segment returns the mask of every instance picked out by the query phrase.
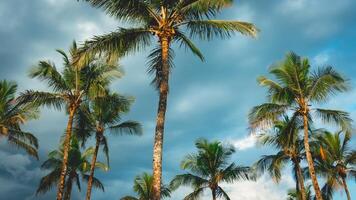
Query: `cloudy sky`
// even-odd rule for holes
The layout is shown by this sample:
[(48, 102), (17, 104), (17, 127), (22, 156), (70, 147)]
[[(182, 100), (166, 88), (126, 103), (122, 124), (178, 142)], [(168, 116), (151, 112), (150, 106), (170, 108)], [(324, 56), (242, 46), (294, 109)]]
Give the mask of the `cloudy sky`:
[[(274, 150), (255, 146), (255, 138), (248, 135), (246, 116), (250, 108), (265, 101), (265, 90), (257, 85), (256, 79), (259, 75), (266, 74), (269, 66), (273, 63), (282, 59), (286, 52), (292, 50), (301, 55), (310, 58), (314, 66), (330, 64), (351, 79), (352, 85), (356, 87), (356, 38), (356, 1), (352, 0), (236, 0), (234, 6), (226, 10), (220, 18), (245, 20), (255, 23), (262, 31), (256, 40), (237, 35), (229, 40), (218, 40), (207, 42), (196, 41), (206, 58), (204, 64), (185, 51), (176, 49), (175, 66), (173, 72), (168, 107), (164, 152), (164, 175), (166, 183), (176, 174), (180, 172), (179, 163), (186, 154), (194, 151), (194, 141), (198, 138), (202, 137), (234, 144), (238, 150), (232, 161), (242, 165), (250, 165), (262, 155)], [(81, 41), (117, 28), (119, 22), (107, 16), (100, 10), (92, 8), (85, 3), (74, 0), (1, 0), (0, 5), (0, 79), (17, 80), (20, 90), (31, 89), (45, 89), (45, 84), (27, 77), (28, 70), (40, 60), (53, 60), (60, 68), (61, 58), (54, 49), (67, 49), (73, 40)], [(132, 183), (135, 176), (143, 172), (150, 172), (151, 167), (152, 147), (157, 99), (157, 93), (150, 84), (151, 78), (146, 73), (146, 58), (150, 49), (125, 58), (119, 62), (125, 70), (125, 76), (114, 83), (113, 88), (117, 92), (137, 97), (130, 114), (125, 118), (141, 121), (144, 127), (144, 137), (110, 137), (111, 171), (104, 173), (97, 173), (105, 186), (106, 192), (95, 191), (93, 200), (116, 199), (124, 195), (132, 194)], [(40, 170), (39, 166), (45, 159), (48, 152), (56, 148), (66, 123), (65, 113), (44, 109), (40, 119), (29, 123), (26, 128), (31, 131), (40, 139), (40, 161), (33, 160), (20, 151), (8, 145), (2, 140), (0, 147), (0, 196), (12, 200), (53, 199), (55, 191), (39, 197), (33, 196), (39, 181), (46, 172)], [(268, 176), (264, 176), (256, 182), (241, 182), (225, 186), (232, 199), (261, 200), (266, 199), (281, 200), (286, 198), (286, 189), (295, 186), (290, 170), (286, 170), (281, 183), (277, 186)], [(324, 106), (347, 110), (356, 120), (356, 91), (353, 90), (346, 94), (339, 95)], [(183, 188), (173, 194), (173, 200), (179, 200), (191, 189)], [(83, 199), (83, 194), (74, 189), (73, 200)], [(355, 197), (356, 185), (350, 181), (350, 189)], [(337, 199), (345, 199), (345, 195), (341, 191), (336, 193)]]

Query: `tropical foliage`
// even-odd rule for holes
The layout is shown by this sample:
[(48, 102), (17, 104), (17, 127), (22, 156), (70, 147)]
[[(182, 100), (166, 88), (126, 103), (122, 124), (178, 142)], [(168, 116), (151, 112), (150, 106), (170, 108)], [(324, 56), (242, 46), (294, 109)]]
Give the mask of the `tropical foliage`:
[(232, 0), (183, 0), (179, 1), (165, 0), (150, 1), (140, 0), (83, 0), (95, 7), (101, 8), (109, 15), (121, 20), (135, 25), (134, 27), (124, 28), (120, 27), (115, 31), (105, 35), (97, 36), (90, 40), (85, 42), (82, 49), (82, 56), (76, 61), (86, 60), (87, 57), (93, 54), (103, 54), (108, 55), (109, 61), (133, 51), (138, 51), (146, 47), (151, 45), (153, 39), (157, 39), (158, 45), (151, 52), (148, 57), (149, 61), (148, 72), (154, 75), (153, 83), (159, 92), (159, 99), (156, 124), (153, 157), (154, 200), (159, 200), (160, 196), (161, 177), (162, 167), (162, 154), (165, 118), (169, 87), (169, 78), (171, 69), (173, 65), (173, 53), (172, 44), (177, 42), (180, 46), (184, 46), (203, 61), (204, 57), (200, 51), (191, 40), (191, 38), (197, 38), (205, 40), (210, 40), (215, 37), (222, 38), (228, 38), (233, 34), (237, 32), (251, 36), (256, 36), (257, 30), (255, 26), (251, 23), (233, 20), (230, 21), (213, 19), (225, 8), (232, 4)]
[[(89, 177), (88, 173), (90, 169), (90, 163), (89, 159), (93, 156), (94, 150), (92, 147), (87, 149), (82, 152), (80, 151), (80, 147), (76, 138), (73, 138), (71, 141), (69, 154), (68, 161), (68, 168), (65, 183), (65, 187), (64, 200), (70, 200), (73, 184), (75, 184), (80, 192), (81, 188), (81, 180), (88, 181)], [(63, 153), (63, 146), (58, 150), (54, 150), (48, 154), (48, 159), (43, 163), (41, 167), (46, 170), (51, 170), (48, 174), (42, 178), (39, 185), (36, 194), (42, 194), (48, 192), (51, 188), (59, 182), (62, 165)], [(104, 191), (104, 186), (98, 179), (94, 177), (93, 182), (94, 187), (98, 188)], [(106, 165), (100, 162), (96, 162), (95, 167), (105, 171), (109, 168)]]
[(322, 196), (317, 178), (315, 174), (314, 164), (309, 143), (309, 126), (317, 117), (327, 123), (332, 123), (338, 125), (346, 130), (351, 130), (351, 120), (348, 113), (340, 110), (324, 109), (315, 107), (319, 103), (324, 102), (330, 97), (336, 93), (346, 91), (348, 87), (347, 80), (330, 66), (319, 68), (315, 71), (311, 72), (308, 58), (303, 58), (292, 52), (287, 54), (285, 59), (281, 62), (275, 65), (270, 69), (270, 73), (275, 76), (275, 80), (269, 79), (263, 76), (258, 79), (259, 84), (268, 88), (268, 94), (269, 102), (257, 106), (252, 109), (249, 115), (249, 119), (252, 129), (269, 126), (275, 121), (285, 115), (291, 114), (291, 120), (297, 119), (303, 122), (304, 142), (304, 147), (310, 175), (316, 195), (316, 200), (322, 200)]
[[(147, 173), (143, 173), (142, 175), (135, 177), (133, 189), (135, 193), (136, 193), (138, 197), (128, 196), (121, 198), (121, 200), (151, 200), (153, 197), (153, 176)], [(163, 185), (161, 187), (162, 190), (161, 194), (161, 198), (164, 199), (170, 197), (171, 191), (167, 186)]]
[(348, 178), (352, 178), (356, 181), (356, 150), (352, 150), (350, 147), (351, 133), (349, 132), (343, 132), (341, 131), (333, 134), (332, 132), (325, 131), (320, 134), (316, 136), (319, 151), (314, 151), (317, 153), (316, 157), (315, 166), (317, 174), (318, 174), (326, 179), (326, 183), (322, 188), (323, 195), (325, 200), (332, 199), (333, 194), (336, 189), (342, 188), (345, 192), (345, 194), (348, 200), (351, 200), (351, 195), (346, 181)]
[(198, 153), (194, 154), (190, 154), (182, 161), (181, 166), (182, 169), (191, 171), (190, 173), (180, 174), (175, 177), (170, 184), (173, 189), (177, 189), (180, 185), (190, 185), (193, 187), (194, 191), (185, 197), (184, 200), (194, 200), (199, 198), (205, 190), (210, 189), (213, 199), (220, 198), (220, 197), (224, 199), (229, 200), (230, 198), (223, 188), (219, 185), (222, 183), (231, 183), (238, 180), (254, 180), (254, 175), (249, 167), (242, 166), (238, 166), (234, 163), (228, 163), (231, 156), (235, 151), (232, 146), (225, 146), (219, 142), (209, 142), (205, 139), (201, 139), (196, 142), (196, 148), (198, 149)]
[(33, 156), (38, 159), (38, 155), (37, 151), (38, 147), (38, 141), (36, 137), (32, 134), (28, 132), (22, 130), (21, 126), (29, 120), (37, 118), (38, 114), (37, 109), (32, 103), (20, 101), (15, 95), (17, 90), (17, 84), (15, 83), (4, 80), (0, 82), (0, 137), (6, 137), (9, 143), (18, 147), (25, 150), (29, 155)]
[(64, 108), (68, 114), (68, 120), (63, 149), (62, 171), (58, 185), (57, 200), (62, 200), (66, 174), (67, 176), (68, 162), (68, 154), (70, 147), (70, 140), (72, 133), (73, 120), (82, 102), (87, 100), (91, 94), (96, 94), (105, 92), (108, 85), (112, 79), (121, 75), (121, 74), (116, 65), (108, 65), (96, 57), (92, 57), (82, 66), (73, 65), (73, 60), (76, 56), (78, 51), (77, 45), (74, 41), (70, 51), (70, 58), (63, 50), (56, 50), (63, 56), (63, 72), (59, 72), (54, 64), (49, 61), (40, 61), (37, 66), (33, 67), (30, 73), (31, 77), (36, 78), (47, 83), (48, 87), (52, 89), (52, 91), (48, 92), (28, 90), (21, 95), (21, 101), (26, 102), (32, 102), (39, 106), (44, 106), (53, 107), (59, 110)]
[(95, 165), (98, 153), (99, 147), (102, 146), (107, 159), (107, 163), (109, 164), (109, 152), (108, 139), (104, 132), (107, 130), (114, 134), (142, 135), (142, 127), (137, 121), (128, 120), (121, 123), (122, 115), (128, 112), (133, 99), (128, 97), (122, 96), (115, 93), (111, 94), (107, 91), (105, 95), (93, 97), (90, 102), (82, 105), (77, 116), (76, 125), (76, 133), (83, 143), (84, 144), (88, 137), (95, 134), (95, 146), (91, 163), (86, 199), (89, 200), (91, 195), (91, 191), (93, 180)]
[(272, 155), (263, 155), (261, 159), (256, 163), (256, 168), (262, 172), (267, 171), (270, 175), (275, 181), (279, 182), (281, 178), (281, 170), (286, 167), (288, 163), (292, 163), (293, 172), (296, 182), (296, 194), (300, 195), (298, 199), (306, 200), (307, 195), (305, 189), (303, 173), (301, 165), (301, 161), (305, 158), (305, 155), (303, 145), (303, 140), (300, 138), (299, 133), (303, 128), (303, 123), (296, 118), (292, 121), (286, 115), (283, 120), (274, 122), (273, 130), (273, 134), (266, 133), (259, 135), (259, 142), (264, 145), (269, 145), (275, 148), (278, 152)]

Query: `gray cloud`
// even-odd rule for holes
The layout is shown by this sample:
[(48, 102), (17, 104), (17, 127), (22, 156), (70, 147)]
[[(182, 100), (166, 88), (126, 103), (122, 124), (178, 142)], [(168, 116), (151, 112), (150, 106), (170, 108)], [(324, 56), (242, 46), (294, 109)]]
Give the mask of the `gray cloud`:
[[(238, 19), (251, 21), (257, 24), (261, 30), (260, 37), (253, 39), (237, 36), (225, 41), (217, 40), (210, 42), (196, 42), (206, 56), (206, 62), (202, 63), (183, 50), (177, 50), (171, 85), (165, 138), (164, 171), (166, 182), (179, 171), (179, 163), (185, 154), (194, 151), (194, 142), (196, 138), (203, 137), (222, 140), (229, 142), (243, 138), (247, 135), (247, 112), (253, 106), (265, 100), (265, 90), (256, 85), (256, 76), (267, 73), (268, 66), (281, 59), (287, 51), (293, 50), (300, 54), (314, 59), (315, 63), (320, 64), (327, 58), (327, 63), (333, 64), (350, 78), (355, 79), (356, 70), (354, 66), (356, 25), (354, 11), (356, 7), (356, 2), (352, 0), (341, 0), (337, 2), (329, 0), (295, 0), (277, 1), (239, 0), (233, 8), (227, 10), (221, 17), (228, 19)], [(54, 52), (56, 48), (67, 49), (73, 39), (82, 41), (91, 36), (114, 30), (119, 23), (85, 4), (70, 0), (55, 1), (51, 0), (23, 1), (0, 1), (1, 38), (0, 57), (2, 63), (0, 67), (0, 77), (17, 81), (22, 89), (45, 89), (45, 85), (37, 81), (28, 79), (25, 75), (30, 67), (41, 59), (49, 59), (55, 61), (60, 67), (61, 58)], [(116, 199), (121, 196), (132, 193), (131, 186), (134, 176), (144, 171), (150, 171), (151, 165), (152, 145), (157, 96), (157, 92), (149, 85), (150, 77), (146, 75), (145, 58), (147, 51), (123, 59), (120, 63), (124, 66), (126, 76), (112, 86), (116, 91), (137, 97), (128, 118), (141, 121), (144, 125), (145, 135), (141, 137), (110, 137), (111, 169), (108, 173), (97, 173), (106, 186), (106, 192), (94, 191), (94, 199)], [(41, 174), (38, 167), (49, 151), (55, 148), (64, 129), (66, 118), (64, 113), (45, 109), (40, 119), (25, 126), (40, 138), (40, 163), (29, 159), (19, 151), (7, 151), (8, 146), (0, 148), (0, 154), (8, 157), (12, 161), (5, 165), (1, 163), (0, 184), (9, 183), (0, 190), (0, 196), (11, 196), (19, 188), (24, 188), (22, 193), (16, 193), (11, 199), (37, 199), (33, 195)], [(272, 150), (255, 148), (237, 153), (234, 159), (237, 163), (250, 164), (262, 154)], [(354, 114), (356, 108), (352, 100), (356, 92), (352, 92), (333, 101), (329, 105), (346, 109)], [(34, 176), (30, 182), (18, 180), (13, 170), (28, 171)], [(53, 192), (41, 198), (53, 198)], [(17, 163), (23, 167), (11, 169)], [(76, 199), (80, 199), (80, 193), (76, 193)], [(181, 198), (174, 195), (173, 199)]]

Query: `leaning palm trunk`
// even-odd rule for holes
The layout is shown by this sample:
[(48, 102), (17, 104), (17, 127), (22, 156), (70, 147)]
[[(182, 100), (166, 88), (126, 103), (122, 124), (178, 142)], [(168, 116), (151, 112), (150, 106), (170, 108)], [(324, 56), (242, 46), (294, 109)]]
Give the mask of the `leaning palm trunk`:
[(306, 200), (306, 193), (304, 184), (304, 180), (301, 168), (298, 159), (296, 162), (295, 160), (295, 165), (297, 177), (297, 191), (299, 191), (299, 195), (301, 196), (301, 200)]
[(316, 176), (315, 172), (313, 159), (311, 153), (309, 143), (308, 128), (308, 124), (307, 109), (305, 109), (305, 110), (303, 113), (304, 131), (304, 146), (306, 154), (307, 161), (310, 175), (315, 193), (316, 200), (323, 200), (321, 192)]
[(76, 106), (71, 106), (69, 112), (69, 117), (67, 126), (65, 139), (63, 153), (63, 157), (62, 168), (58, 185), (57, 200), (62, 200), (63, 198), (63, 193), (65, 184), (65, 180), (67, 171), (68, 155), (69, 150), (70, 146), (70, 141), (72, 133), (72, 128), (74, 115), (76, 111)]
[(343, 187), (347, 196), (347, 199), (350, 200), (351, 200), (351, 196), (349, 191), (348, 188), (345, 178), (342, 178), (343, 186)]
[(100, 142), (100, 138), (99, 134), (102, 135), (99, 133), (97, 133), (96, 136), (96, 143), (94, 152), (91, 163), (90, 174), (88, 181), (87, 191), (86, 196), (86, 200), (90, 200), (91, 196), (91, 193), (93, 180), (95, 168), (95, 165), (99, 148)]
[(161, 49), (162, 53), (162, 70), (161, 68), (162, 75), (158, 78), (160, 78), (159, 83), (159, 102), (157, 115), (156, 120), (155, 138), (154, 142), (153, 157), (153, 185), (152, 183), (153, 191), (153, 200), (160, 200), (161, 194), (161, 187), (162, 183), (161, 179), (162, 175), (162, 160), (163, 140), (165, 116), (167, 104), (169, 77), (169, 65), (168, 61), (169, 53), (169, 42), (170, 42), (168, 37), (160, 38)]

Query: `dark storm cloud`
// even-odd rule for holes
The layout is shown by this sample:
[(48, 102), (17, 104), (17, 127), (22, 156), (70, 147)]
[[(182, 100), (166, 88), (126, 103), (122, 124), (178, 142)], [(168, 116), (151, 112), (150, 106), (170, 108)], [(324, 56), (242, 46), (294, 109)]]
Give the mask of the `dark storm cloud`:
[[(227, 10), (221, 17), (228, 19), (239, 19), (254, 22), (262, 31), (257, 39), (251, 39), (238, 35), (227, 41), (216, 40), (211, 42), (196, 42), (206, 57), (206, 62), (202, 63), (184, 50), (176, 51), (175, 67), (172, 74), (166, 130), (164, 161), (164, 173), (166, 182), (179, 171), (179, 163), (185, 154), (194, 151), (194, 141), (200, 137), (233, 141), (245, 138), (247, 134), (247, 112), (253, 106), (265, 100), (265, 91), (256, 85), (256, 76), (267, 73), (268, 66), (281, 59), (287, 51), (293, 50), (302, 55), (310, 57), (314, 63), (325, 61), (334, 65), (342, 72), (355, 79), (355, 68), (352, 62), (355, 55), (356, 16), (353, 12), (356, 8), (356, 2), (351, 0), (342, 0), (338, 1), (322, 0), (309, 1), (305, 0), (266, 1), (260, 0), (239, 0), (234, 7)], [(115, 29), (118, 23), (104, 15), (100, 10), (96, 10), (74, 0), (36, 0), (32, 1), (15, 0), (0, 2), (0, 58), (2, 62), (0, 77), (17, 81), (22, 89), (45, 89), (44, 84), (31, 80), (25, 76), (30, 66), (34, 64), (40, 59), (54, 60), (60, 66), (60, 58), (53, 50), (58, 48), (67, 50), (73, 38), (82, 41), (94, 34), (100, 34)], [(134, 176), (145, 171), (150, 171), (151, 165), (152, 145), (157, 97), (157, 93), (150, 84), (150, 77), (146, 75), (145, 58), (147, 51), (123, 59), (121, 63), (124, 67), (126, 74), (124, 78), (113, 85), (113, 89), (124, 94), (135, 96), (136, 100), (127, 119), (133, 119), (141, 121), (144, 127), (144, 137), (110, 137), (111, 168), (110, 172), (97, 172), (106, 187), (106, 193), (98, 191), (94, 193), (94, 200), (109, 199), (116, 199), (123, 195), (130, 194)], [(45, 173), (37, 168), (50, 150), (55, 149), (64, 128), (66, 120), (64, 113), (51, 110), (44, 110), (41, 119), (30, 123), (26, 128), (38, 135), (40, 142), (40, 162), (33, 161), (19, 151), (7, 151), (8, 146), (1, 145), (0, 153), (11, 160), (7, 165), (1, 164), (0, 185), (8, 184), (0, 189), (0, 195), (16, 200), (24, 199), (53, 198), (54, 191), (42, 197), (33, 196), (40, 177)], [(239, 151), (235, 157), (236, 161), (243, 164), (251, 164), (267, 149), (251, 149)], [(12, 168), (16, 164), (23, 166), (18, 169), (30, 173), (31, 179), (18, 179)], [(77, 191), (73, 199), (81, 199)], [(16, 192), (19, 188), (23, 189), (21, 193)], [(341, 106), (336, 102), (333, 106)], [(173, 199), (178, 199), (178, 193)]]

